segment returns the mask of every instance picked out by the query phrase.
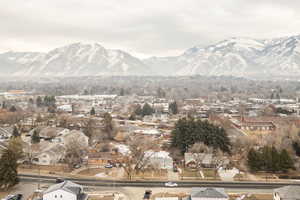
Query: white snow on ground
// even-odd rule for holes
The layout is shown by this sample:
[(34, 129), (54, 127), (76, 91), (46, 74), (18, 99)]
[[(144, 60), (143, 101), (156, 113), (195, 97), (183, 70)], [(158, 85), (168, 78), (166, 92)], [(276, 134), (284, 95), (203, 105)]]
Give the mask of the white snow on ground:
[(123, 144), (117, 144), (114, 146), (118, 149), (118, 153), (119, 152), (123, 155), (125, 155), (129, 153), (129, 151), (130, 151), (128, 146)]
[(96, 177), (103, 178), (108, 176), (104, 173), (99, 173), (94, 176)]
[(221, 167), (218, 171), (220, 178), (221, 176), (222, 181), (234, 181), (234, 176), (239, 173), (239, 170), (235, 168), (228, 170), (226, 170), (222, 168)]

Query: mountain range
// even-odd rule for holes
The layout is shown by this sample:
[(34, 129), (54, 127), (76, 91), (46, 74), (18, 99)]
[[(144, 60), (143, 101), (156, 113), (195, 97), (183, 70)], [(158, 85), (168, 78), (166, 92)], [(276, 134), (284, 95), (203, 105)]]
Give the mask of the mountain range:
[(0, 76), (7, 76), (95, 76), (99, 75), (116, 76), (128, 76), (132, 75), (143, 76), (153, 76), (157, 75), (168, 76), (188, 76), (192, 75), (227, 76), (249, 77), (278, 76), (300, 76), (300, 35), (287, 37), (268, 39), (232, 38), (209, 45), (205, 46), (196, 46), (189, 49), (180, 55), (171, 57), (153, 57), (146, 59), (140, 59), (120, 50), (107, 49), (97, 43), (91, 44), (76, 43), (54, 49), (46, 53), (40, 52), (8, 52), (0, 54)]

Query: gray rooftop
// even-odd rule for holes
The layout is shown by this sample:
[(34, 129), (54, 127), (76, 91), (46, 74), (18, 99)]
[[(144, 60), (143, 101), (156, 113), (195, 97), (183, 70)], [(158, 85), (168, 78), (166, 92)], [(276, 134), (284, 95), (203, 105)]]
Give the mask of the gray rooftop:
[(209, 188), (201, 187), (195, 187), (197, 188), (193, 188), (192, 187), (191, 198), (228, 198), (228, 196), (225, 191), (224, 188), (213, 188), (207, 187)]
[(280, 188), (274, 189), (274, 192), (278, 193), (282, 199), (287, 200), (300, 200), (300, 186), (293, 186), (289, 185), (291, 186), (285, 186)]
[(83, 189), (82, 186), (81, 186), (70, 181), (64, 181), (64, 182), (56, 184), (51, 186), (46, 190), (44, 191), (44, 195), (45, 194), (61, 189), (74, 194), (77, 195), (81, 194)]

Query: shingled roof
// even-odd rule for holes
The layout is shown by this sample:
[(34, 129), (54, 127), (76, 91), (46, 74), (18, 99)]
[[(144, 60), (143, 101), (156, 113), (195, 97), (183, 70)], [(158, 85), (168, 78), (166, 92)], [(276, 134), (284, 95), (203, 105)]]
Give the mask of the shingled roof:
[(44, 194), (45, 194), (61, 189), (68, 192), (72, 193), (76, 195), (78, 195), (82, 193), (82, 186), (74, 183), (70, 181), (64, 181), (64, 182), (56, 184), (51, 186), (45, 191), (44, 190)]
[(274, 192), (280, 194), (278, 195), (282, 198), (280, 199), (287, 200), (300, 200), (300, 186), (293, 186), (289, 185), (291, 186), (285, 186), (280, 188), (274, 189)]
[(228, 196), (225, 192), (224, 188), (213, 188), (207, 187), (209, 188), (202, 187), (198, 187), (196, 188), (192, 188), (191, 196), (192, 200), (194, 198), (228, 198)]

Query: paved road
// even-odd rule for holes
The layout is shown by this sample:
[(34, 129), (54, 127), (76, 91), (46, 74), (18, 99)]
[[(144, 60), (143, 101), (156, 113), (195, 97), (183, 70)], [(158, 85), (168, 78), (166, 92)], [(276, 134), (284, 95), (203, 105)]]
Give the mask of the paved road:
[[(176, 181), (179, 187), (215, 187), (232, 188), (236, 189), (240, 188), (249, 189), (272, 189), (288, 185), (300, 185), (300, 183), (286, 182), (235, 182), (213, 181)], [(67, 179), (82, 185), (91, 186), (117, 187), (164, 187), (165, 182), (161, 181), (119, 181), (105, 180), (89, 179), (67, 178)], [(44, 176), (28, 175), (19, 175), (22, 182), (36, 182), (39, 180), (44, 183), (55, 183), (55, 177)]]

